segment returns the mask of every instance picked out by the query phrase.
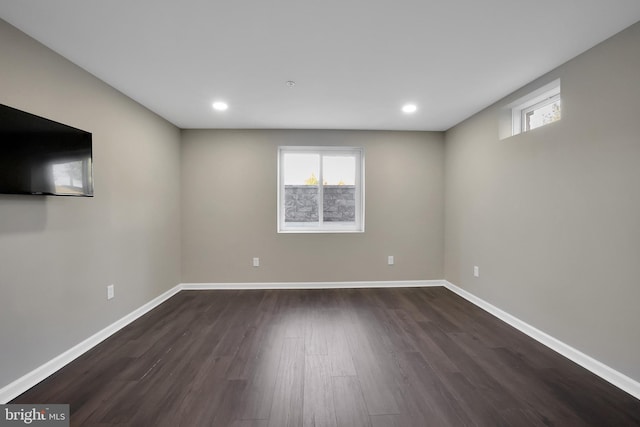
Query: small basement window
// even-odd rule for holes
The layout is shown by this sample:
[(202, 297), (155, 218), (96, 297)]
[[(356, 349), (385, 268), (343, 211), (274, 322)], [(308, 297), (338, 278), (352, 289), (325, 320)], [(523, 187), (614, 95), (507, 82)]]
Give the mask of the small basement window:
[(500, 121), (500, 139), (502, 139), (538, 128), (560, 120), (562, 116), (562, 107), (560, 99), (560, 79), (557, 79), (520, 98), (506, 106), (502, 109)]
[(515, 135), (535, 129), (557, 121), (561, 119), (561, 103), (560, 80), (558, 79), (519, 99), (508, 106), (511, 113), (511, 135)]

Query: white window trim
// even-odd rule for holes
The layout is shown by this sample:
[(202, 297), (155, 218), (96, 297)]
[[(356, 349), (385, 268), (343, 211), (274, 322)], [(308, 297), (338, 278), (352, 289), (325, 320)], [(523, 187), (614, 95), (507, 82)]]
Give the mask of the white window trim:
[[(278, 146), (277, 172), (278, 176), (277, 183), (277, 233), (364, 233), (365, 216), (364, 211), (365, 204), (364, 195), (365, 180), (364, 175), (364, 149), (360, 147), (334, 146)], [(360, 161), (356, 161), (355, 192), (356, 205), (355, 210), (355, 224), (334, 222), (327, 223), (323, 222), (323, 184), (319, 186), (318, 208), (319, 214), (319, 225), (313, 226), (306, 226), (298, 225), (293, 227), (285, 225), (284, 216), (285, 211), (284, 184), (284, 177), (283, 158), (285, 153), (304, 153), (333, 154), (337, 153), (356, 154)], [(323, 181), (322, 167), (319, 172), (318, 181), (320, 185)]]
[(526, 124), (524, 118), (526, 113), (532, 110), (537, 109), (554, 102), (561, 98), (561, 89), (560, 78), (549, 83), (509, 104), (507, 107), (511, 112), (511, 135), (517, 135), (524, 132), (529, 132), (525, 128)]
[(527, 132), (533, 130), (527, 126), (527, 122), (526, 118), (528, 114), (534, 111), (556, 102), (560, 100), (560, 93), (552, 94), (550, 92), (549, 96), (538, 102), (528, 107), (521, 110), (521, 122), (520, 126), (521, 128), (521, 132)]

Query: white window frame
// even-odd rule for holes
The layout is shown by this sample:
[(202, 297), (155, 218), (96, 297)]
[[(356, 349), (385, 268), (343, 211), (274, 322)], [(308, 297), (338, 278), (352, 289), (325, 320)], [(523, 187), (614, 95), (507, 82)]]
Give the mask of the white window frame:
[[(364, 149), (360, 147), (328, 146), (279, 146), (277, 168), (278, 172), (277, 203), (277, 233), (364, 233), (364, 195), (365, 191), (364, 180)], [(296, 154), (298, 153), (328, 155), (344, 154), (356, 156), (355, 191), (355, 223), (323, 222), (323, 190), (322, 161), (320, 167), (318, 179), (318, 214), (319, 222), (315, 225), (304, 226), (300, 224), (294, 225), (287, 225), (285, 221), (285, 195), (284, 172), (284, 154)]]
[(560, 93), (557, 93), (548, 97), (537, 103), (526, 108), (521, 110), (521, 132), (527, 132), (532, 130), (529, 125), (527, 118), (530, 114), (535, 112), (537, 110), (554, 103), (560, 100)]
[(560, 100), (561, 96), (560, 78), (550, 83), (538, 89), (519, 99), (510, 105), (512, 121), (512, 135), (516, 135), (522, 133), (532, 130), (527, 128), (526, 123), (526, 114)]

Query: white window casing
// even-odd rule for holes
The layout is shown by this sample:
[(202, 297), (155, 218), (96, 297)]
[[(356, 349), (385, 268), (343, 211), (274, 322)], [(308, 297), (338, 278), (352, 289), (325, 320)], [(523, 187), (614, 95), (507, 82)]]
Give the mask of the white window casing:
[[(351, 233), (364, 232), (364, 149), (359, 147), (325, 146), (280, 146), (278, 150), (277, 233)], [(348, 177), (344, 183), (342, 179), (336, 182), (336, 174), (344, 172)]]

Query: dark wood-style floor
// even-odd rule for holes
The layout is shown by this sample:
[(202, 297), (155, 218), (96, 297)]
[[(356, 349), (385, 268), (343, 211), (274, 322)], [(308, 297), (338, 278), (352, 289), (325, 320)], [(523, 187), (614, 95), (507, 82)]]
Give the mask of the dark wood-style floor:
[(183, 291), (18, 398), (12, 403), (70, 403), (72, 426), (221, 426), (226, 427), (345, 426), (349, 427), (438, 426), (640, 426), (640, 401), (625, 393), (443, 288), (417, 288), (409, 289), (217, 291)]

